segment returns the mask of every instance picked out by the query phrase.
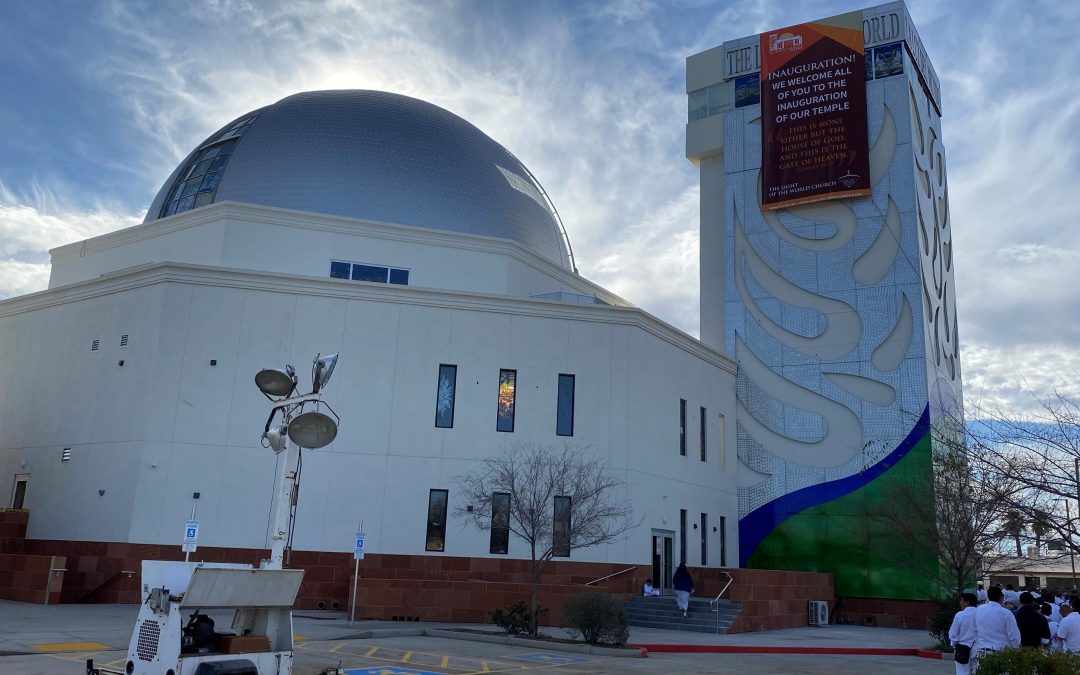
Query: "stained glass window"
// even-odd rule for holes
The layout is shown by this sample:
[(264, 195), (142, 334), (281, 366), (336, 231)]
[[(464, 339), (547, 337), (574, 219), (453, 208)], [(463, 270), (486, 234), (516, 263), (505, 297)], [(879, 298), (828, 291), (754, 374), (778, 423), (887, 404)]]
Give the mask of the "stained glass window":
[(516, 392), (516, 370), (502, 369), (499, 375), (497, 421), (497, 431), (504, 432), (514, 432)]
[(439, 366), (439, 371), (437, 388), (436, 419), (435, 426), (441, 428), (452, 428), (454, 423), (454, 416), (456, 392), (456, 365), (443, 364)]

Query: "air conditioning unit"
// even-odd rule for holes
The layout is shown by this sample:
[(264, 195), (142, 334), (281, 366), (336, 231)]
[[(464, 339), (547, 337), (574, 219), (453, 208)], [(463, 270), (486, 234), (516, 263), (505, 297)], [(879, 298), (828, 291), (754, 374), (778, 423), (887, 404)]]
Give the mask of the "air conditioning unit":
[(812, 600), (808, 602), (808, 617), (810, 626), (827, 626), (829, 622), (828, 615), (829, 610), (827, 601), (818, 601)]

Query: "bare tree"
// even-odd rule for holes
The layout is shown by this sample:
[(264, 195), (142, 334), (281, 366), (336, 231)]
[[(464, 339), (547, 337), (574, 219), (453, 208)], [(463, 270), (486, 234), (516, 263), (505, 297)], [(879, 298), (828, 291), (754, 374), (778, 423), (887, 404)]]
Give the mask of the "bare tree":
[[(531, 563), (530, 631), (535, 635), (537, 620), (537, 588), (544, 565), (556, 555), (569, 555), (570, 551), (616, 541), (640, 523), (633, 520), (632, 507), (625, 497), (625, 484), (610, 474), (600, 461), (590, 456), (585, 449), (568, 445), (561, 448), (524, 443), (506, 445), (497, 456), (486, 459), (476, 471), (456, 478), (465, 502), (454, 510), (482, 531), (505, 528), (528, 546)], [(493, 513), (495, 494), (509, 495), (508, 513)]]
[(1080, 403), (1057, 391), (1039, 401), (1034, 412), (1021, 413), (970, 406), (973, 420), (968, 426), (973, 439), (968, 449), (969, 458), (978, 470), (1006, 477), (1018, 486), (1008, 497), (1016, 514), (1004, 521), (1004, 528), (1014, 539), (1018, 557), (1022, 556), (1020, 541), (1025, 525), (1031, 523), (1034, 543), (1038, 546), (1049, 536), (1064, 543), (1067, 552), (1080, 553), (1076, 539), (1080, 532), (1080, 508), (1073, 509), (1070, 519), (1063, 499), (1076, 500), (1080, 494)]

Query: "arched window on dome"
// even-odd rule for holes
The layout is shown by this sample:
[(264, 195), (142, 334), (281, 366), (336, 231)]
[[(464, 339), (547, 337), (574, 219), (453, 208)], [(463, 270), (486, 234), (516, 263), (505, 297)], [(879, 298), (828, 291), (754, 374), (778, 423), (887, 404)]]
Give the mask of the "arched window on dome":
[(178, 175), (162, 208), (159, 217), (163, 218), (213, 203), (222, 174), (239, 139), (258, 115), (248, 117), (238, 122), (202, 146)]

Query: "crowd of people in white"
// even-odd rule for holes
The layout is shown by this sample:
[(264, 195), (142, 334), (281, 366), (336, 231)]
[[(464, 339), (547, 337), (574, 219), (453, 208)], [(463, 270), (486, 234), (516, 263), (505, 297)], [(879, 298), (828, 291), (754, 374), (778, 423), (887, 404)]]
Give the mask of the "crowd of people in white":
[(1047, 589), (1041, 591), (1017, 590), (1010, 584), (1003, 588), (993, 585), (986, 591), (980, 583), (976, 593), (963, 592), (960, 603), (961, 609), (953, 618), (948, 638), (955, 649), (956, 675), (966, 675), (977, 672), (978, 658), (987, 652), (1012, 647), (1026, 647), (1056, 651), (1080, 652), (1080, 596), (1064, 597), (1060, 592)]

